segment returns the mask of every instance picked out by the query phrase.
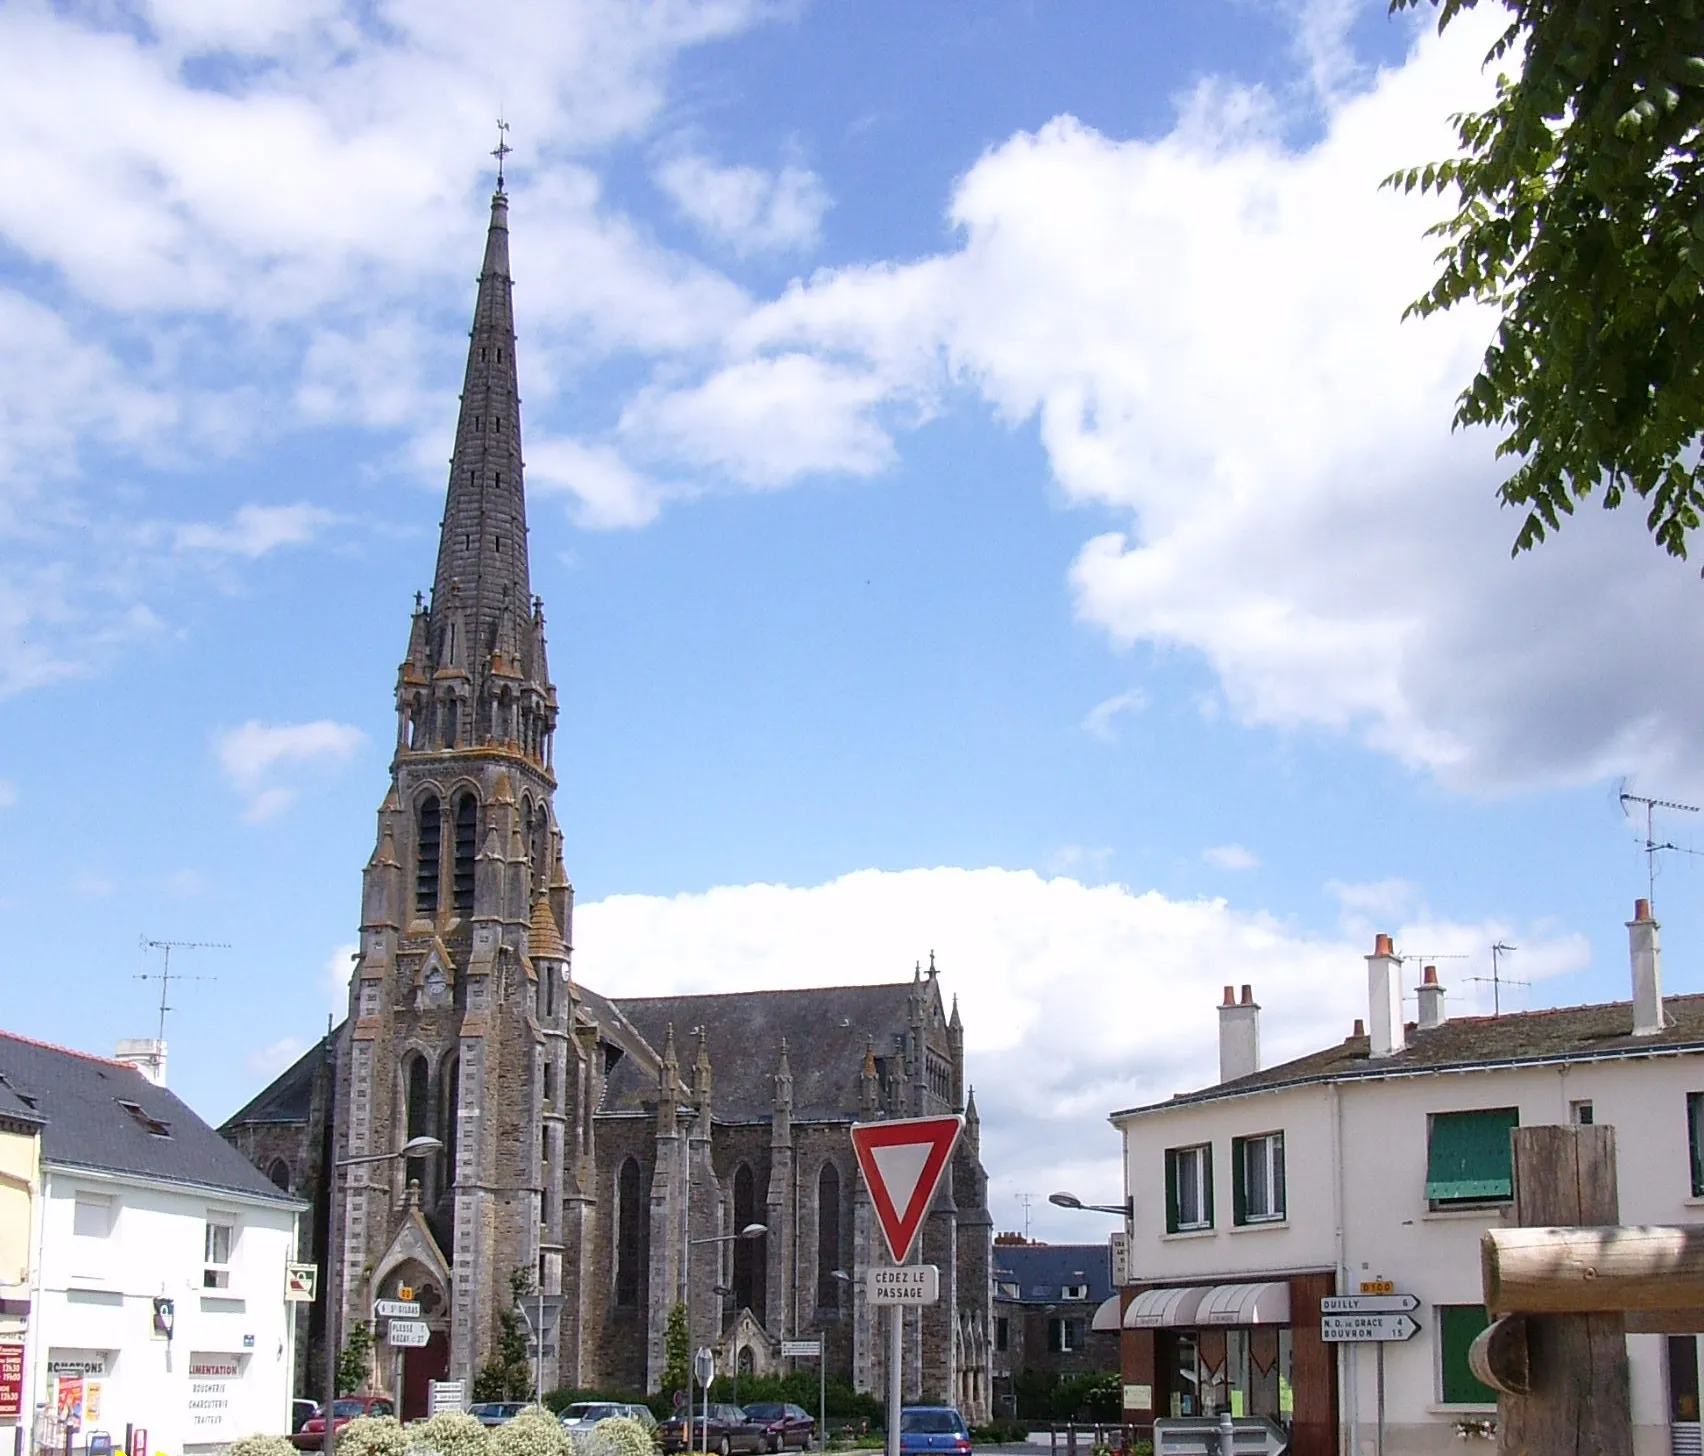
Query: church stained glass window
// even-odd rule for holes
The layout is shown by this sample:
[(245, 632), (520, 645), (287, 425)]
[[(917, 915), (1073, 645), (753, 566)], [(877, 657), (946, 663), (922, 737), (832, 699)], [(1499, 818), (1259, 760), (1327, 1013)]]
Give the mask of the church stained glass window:
[(616, 1206), (617, 1239), (616, 1244), (615, 1301), (618, 1306), (634, 1307), (639, 1301), (642, 1248), (642, 1217), (641, 1176), (638, 1161), (630, 1156), (622, 1165), (618, 1176)]
[(441, 808), (439, 799), (433, 794), (421, 801), (418, 812), (417, 836), (416, 911), (423, 915), (436, 914), (439, 903)]

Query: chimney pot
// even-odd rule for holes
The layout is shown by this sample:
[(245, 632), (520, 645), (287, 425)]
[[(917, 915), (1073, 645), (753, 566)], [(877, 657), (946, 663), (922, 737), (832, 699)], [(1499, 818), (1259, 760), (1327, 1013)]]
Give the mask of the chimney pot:
[(1375, 940), (1375, 949), (1374, 954), (1380, 956), (1389, 956), (1393, 954), (1393, 945), (1391, 936), (1387, 933), (1377, 933)]
[(1224, 998), (1218, 1009), (1219, 1021), (1220, 1082), (1224, 1083), (1251, 1075), (1260, 1069), (1259, 1031), (1259, 1005), (1253, 1001), (1252, 986), (1244, 985), (1240, 1003), (1235, 997), (1233, 987), (1224, 987)]
[(1422, 980), (1423, 985), (1431, 986), (1438, 984), (1436, 965), (1428, 965), (1423, 967)]
[(1659, 925), (1651, 916), (1649, 900), (1636, 900), (1634, 919), (1628, 923), (1632, 987), (1633, 1015), (1632, 1035), (1649, 1037), (1664, 1030), (1665, 1022), (1661, 983)]
[(1362, 1018), (1356, 1018), (1353, 1023), (1352, 1037), (1357, 1038), (1366, 1036), (1365, 1024)]
[(1637, 898), (1635, 904), (1633, 919), (1637, 922), (1649, 921), (1651, 919), (1650, 902), (1647, 898)]
[(1417, 991), (1418, 1013), (1416, 1030), (1427, 1030), (1443, 1024), (1446, 1019), (1444, 1003), (1445, 990), (1438, 982), (1436, 966), (1423, 966), (1422, 981)]
[(1368, 980), (1368, 1018), (1369, 1056), (1383, 1059), (1405, 1049), (1406, 1039), (1402, 1011), (1400, 975), (1403, 963), (1395, 953), (1391, 936), (1386, 932), (1376, 936), (1374, 953), (1366, 957)]

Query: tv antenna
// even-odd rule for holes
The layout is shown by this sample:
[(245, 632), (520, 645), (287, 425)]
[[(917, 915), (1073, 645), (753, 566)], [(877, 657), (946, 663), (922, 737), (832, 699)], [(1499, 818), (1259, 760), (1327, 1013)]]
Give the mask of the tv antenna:
[(1671, 842), (1658, 843), (1654, 836), (1654, 810), (1658, 808), (1697, 813), (1701, 811), (1699, 806), (1623, 792), (1618, 797), (1624, 813), (1630, 803), (1644, 806), (1646, 822), (1643, 848), (1647, 858), (1648, 874), (1648, 900), (1654, 913), (1654, 886), (1656, 855), (1662, 851), (1678, 851), (1681, 847)]
[[(1415, 962), (1423, 966), (1428, 966), (1440, 961), (1453, 960), (1466, 960), (1471, 958), (1465, 953), (1429, 953), (1400, 954), (1399, 959), (1402, 963)], [(1410, 992), (1404, 991), (1404, 1000), (1414, 999)]]
[(170, 972), (170, 959), (173, 950), (214, 949), (230, 949), (229, 943), (197, 942), (185, 942), (148, 939), (145, 934), (139, 937), (139, 947), (145, 951), (158, 950), (162, 952), (162, 969), (158, 972), (138, 973), (135, 978), (143, 981), (158, 980), (161, 985), (158, 1031), (158, 1040), (164, 1044), (166, 1013), (172, 1009), (168, 1003), (169, 985), (175, 981), (216, 979), (215, 977), (191, 975)]
[(1024, 1238), (1027, 1243), (1030, 1237), (1031, 1217), (1030, 1211), (1035, 1195), (1027, 1192), (1020, 1192), (1013, 1195), (1022, 1205), (1024, 1210)]
[(1530, 982), (1501, 976), (1500, 958), (1518, 950), (1518, 947), (1503, 942), (1499, 940), (1490, 947), (1492, 962), (1492, 974), (1488, 977), (1467, 977), (1468, 981), (1481, 984), (1491, 983), (1493, 991), (1494, 1016), (1500, 1015), (1500, 990), (1503, 985), (1520, 986), (1530, 986)]

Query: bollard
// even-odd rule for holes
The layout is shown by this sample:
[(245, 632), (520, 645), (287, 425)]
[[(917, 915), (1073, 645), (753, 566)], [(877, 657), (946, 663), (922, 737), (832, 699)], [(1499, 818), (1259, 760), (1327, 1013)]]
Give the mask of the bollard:
[(1228, 1408), (1220, 1413), (1219, 1424), (1219, 1446), (1220, 1456), (1233, 1456), (1235, 1441), (1235, 1430), (1232, 1414)]

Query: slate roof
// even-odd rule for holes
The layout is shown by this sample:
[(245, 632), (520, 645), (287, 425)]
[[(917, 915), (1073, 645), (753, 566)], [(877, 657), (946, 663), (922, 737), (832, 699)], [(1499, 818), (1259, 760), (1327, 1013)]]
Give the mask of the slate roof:
[(1481, 1069), (1538, 1062), (1585, 1061), (1687, 1051), (1704, 1051), (1704, 994), (1666, 996), (1663, 1004), (1669, 1026), (1652, 1036), (1633, 1037), (1630, 1000), (1485, 1017), (1464, 1017), (1421, 1032), (1409, 1025), (1407, 1048), (1391, 1057), (1372, 1059), (1367, 1036), (1352, 1036), (1337, 1045), (1225, 1083), (1111, 1114), (1114, 1119), (1257, 1093), (1277, 1088), (1358, 1079)]
[(340, 1023), (222, 1125), (227, 1128), (244, 1125), (273, 1124), (299, 1125), (307, 1123), (311, 1118), (314, 1082), (329, 1046), (334, 1044), (344, 1025)]
[(996, 1284), (995, 1299), (1005, 1303), (1013, 1302), (1010, 1296), (999, 1293), (999, 1284), (1016, 1282), (1019, 1287), (1018, 1303), (1059, 1303), (1063, 1286), (1088, 1284), (1087, 1300), (1098, 1304), (1114, 1294), (1111, 1278), (1110, 1249), (1107, 1243), (1093, 1244), (1034, 1244), (1020, 1245), (996, 1244), (993, 1249), (993, 1278)]
[[(696, 1028), (706, 1026), (713, 1078), (712, 1107), (717, 1122), (769, 1121), (773, 1112), (775, 1075), (782, 1038), (788, 1041), (794, 1083), (793, 1116), (796, 1121), (852, 1121), (859, 1107), (860, 1081), (866, 1048), (873, 1037), (878, 1058), (894, 1055), (893, 1034), (908, 1029), (911, 981), (888, 984), (645, 998), (618, 998), (613, 1002), (652, 1047), (661, 1048), (672, 1022), (682, 1077), (688, 1081), (697, 1052)], [(602, 1111), (638, 1111), (656, 1103), (656, 1082), (625, 1060), (612, 1071)]]
[[(230, 1192), (294, 1207), (300, 1202), (281, 1192), (170, 1091), (154, 1086), (133, 1066), (0, 1032), (0, 1076), (13, 1093), (35, 1101), (32, 1109), (42, 1120), (42, 1161), (61, 1167), (78, 1167)], [(145, 1117), (165, 1126), (170, 1136), (156, 1136), (120, 1103), (133, 1102)]]

